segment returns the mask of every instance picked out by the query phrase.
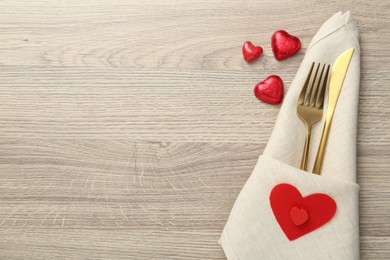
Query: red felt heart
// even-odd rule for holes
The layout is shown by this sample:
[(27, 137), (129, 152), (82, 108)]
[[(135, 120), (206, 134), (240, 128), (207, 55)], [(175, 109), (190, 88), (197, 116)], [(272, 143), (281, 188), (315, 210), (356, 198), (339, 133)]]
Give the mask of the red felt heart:
[(270, 204), (275, 217), (281, 228), (289, 240), (294, 240), (317, 229), (325, 224), (332, 219), (336, 211), (336, 202), (329, 196), (325, 194), (319, 193), (312, 194), (305, 197), (303, 197), (297, 188), (289, 184), (283, 183), (275, 186), (270, 193)]
[(309, 217), (306, 209), (294, 206), (294, 207), (291, 208), (290, 213), (290, 217), (294, 225), (298, 226), (302, 225), (307, 222), (307, 221)]
[(244, 58), (247, 62), (250, 62), (256, 60), (263, 52), (263, 51), (262, 47), (253, 45), (252, 42), (248, 41), (245, 41), (242, 47), (242, 51)]
[(273, 35), (271, 41), (272, 39), (272, 50), (274, 55), (277, 60), (282, 60), (290, 57), (297, 53), (300, 49), (301, 47), (301, 43), (299, 39), (295, 36), (291, 35), (285, 31), (283, 30), (277, 30)]
[(262, 101), (271, 104), (279, 104), (281, 101), (283, 97), (283, 82), (281, 78), (279, 76), (275, 75), (271, 75), (263, 81), (262, 81), (255, 86), (254, 91), (255, 96)]

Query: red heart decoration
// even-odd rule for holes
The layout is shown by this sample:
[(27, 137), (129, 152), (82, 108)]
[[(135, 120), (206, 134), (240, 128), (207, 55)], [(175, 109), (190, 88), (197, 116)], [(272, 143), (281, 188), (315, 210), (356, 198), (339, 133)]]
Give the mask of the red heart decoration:
[(281, 78), (279, 76), (275, 75), (271, 75), (263, 81), (262, 81), (255, 86), (254, 91), (255, 96), (260, 100), (267, 103), (272, 104), (279, 104), (281, 101), (283, 97), (283, 82)]
[(337, 206), (335, 201), (329, 196), (325, 194), (319, 193), (312, 194), (305, 197), (303, 197), (297, 188), (289, 184), (283, 183), (275, 186), (270, 193), (270, 202), (273, 213), (282, 230), (290, 241), (294, 240), (317, 229), (325, 224), (332, 219), (336, 211)]
[(290, 217), (294, 225), (298, 226), (302, 225), (307, 222), (307, 221), (309, 217), (307, 212), (306, 209), (302, 208), (300, 208), (295, 206), (291, 208), (290, 213)]
[(244, 58), (247, 62), (250, 62), (256, 60), (263, 52), (263, 51), (262, 47), (253, 45), (252, 42), (248, 41), (245, 41), (242, 47), (242, 51)]
[(281, 60), (286, 59), (292, 56), (297, 53), (300, 49), (301, 47), (301, 43), (299, 39), (295, 36), (291, 35), (285, 31), (283, 30), (277, 30), (273, 35), (271, 40), (272, 42), (272, 49), (274, 56), (277, 60)]

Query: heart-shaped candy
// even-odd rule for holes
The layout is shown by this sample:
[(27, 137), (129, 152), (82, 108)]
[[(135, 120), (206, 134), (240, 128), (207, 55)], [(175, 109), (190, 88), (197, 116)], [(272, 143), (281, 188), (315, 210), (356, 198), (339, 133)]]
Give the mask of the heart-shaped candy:
[(336, 211), (337, 206), (335, 201), (328, 195), (320, 193), (313, 194), (303, 197), (297, 188), (289, 184), (283, 183), (275, 186), (270, 193), (270, 202), (273, 213), (282, 230), (289, 240), (294, 240), (315, 230), (322, 226), (332, 219)]
[(292, 56), (297, 53), (300, 49), (301, 47), (301, 43), (299, 39), (295, 36), (291, 35), (285, 31), (283, 30), (277, 30), (273, 35), (271, 40), (272, 44), (272, 49), (274, 56), (277, 60), (281, 60), (286, 59)]
[(257, 98), (262, 101), (271, 104), (279, 104), (281, 101), (283, 97), (283, 82), (281, 78), (276, 75), (272, 75), (267, 78), (256, 85), (254, 89), (254, 93)]
[(253, 45), (252, 42), (248, 41), (245, 41), (242, 47), (242, 51), (244, 59), (248, 62), (250, 62), (256, 60), (263, 52), (263, 51), (262, 47)]

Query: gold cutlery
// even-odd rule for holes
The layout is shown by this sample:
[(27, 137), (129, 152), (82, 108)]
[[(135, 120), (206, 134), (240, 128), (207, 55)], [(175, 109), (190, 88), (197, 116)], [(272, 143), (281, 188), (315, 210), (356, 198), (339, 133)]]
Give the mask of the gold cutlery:
[(330, 65), (317, 63), (313, 62), (306, 80), (297, 101), (297, 114), (300, 119), (305, 123), (306, 129), (306, 139), (303, 152), (301, 163), (301, 170), (307, 170), (308, 153), (310, 144), (311, 133), (311, 129), (313, 125), (322, 119), (323, 111), (323, 106), (327, 81), (329, 73)]
[(343, 85), (344, 79), (348, 69), (350, 61), (354, 52), (354, 48), (350, 48), (341, 54), (335, 61), (331, 71), (330, 77), (329, 90), (328, 105), (327, 112), (321, 139), (318, 149), (313, 169), (313, 173), (320, 175), (321, 170), (326, 146), (330, 128), (337, 101)]

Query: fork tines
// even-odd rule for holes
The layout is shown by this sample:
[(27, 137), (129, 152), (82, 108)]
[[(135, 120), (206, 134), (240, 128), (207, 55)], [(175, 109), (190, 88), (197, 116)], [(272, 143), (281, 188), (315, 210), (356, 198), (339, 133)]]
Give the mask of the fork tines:
[(298, 104), (307, 106), (316, 107), (321, 109), (323, 108), (324, 98), (326, 87), (330, 69), (330, 65), (313, 62), (306, 80), (301, 92), (300, 96), (298, 100)]

